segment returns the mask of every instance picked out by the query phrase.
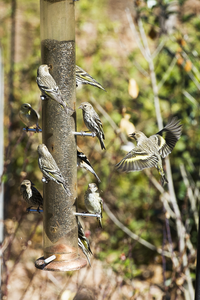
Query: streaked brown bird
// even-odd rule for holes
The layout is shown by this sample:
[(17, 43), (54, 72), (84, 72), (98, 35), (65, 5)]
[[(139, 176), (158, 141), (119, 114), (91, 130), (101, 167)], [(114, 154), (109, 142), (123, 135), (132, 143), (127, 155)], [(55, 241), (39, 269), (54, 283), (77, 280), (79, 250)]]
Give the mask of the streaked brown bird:
[(27, 131), (28, 129), (28, 128), (33, 126), (36, 125), (36, 131), (39, 132), (40, 127), (38, 123), (38, 113), (33, 109), (29, 103), (26, 103), (22, 104), (19, 112), (19, 116), (22, 121), (26, 126)]
[(103, 130), (103, 126), (101, 121), (98, 115), (91, 104), (87, 102), (83, 102), (79, 107), (79, 109), (82, 109), (83, 115), (83, 119), (86, 126), (92, 133), (95, 133), (100, 142), (101, 146), (101, 149), (106, 149), (103, 140), (105, 138)]
[(77, 167), (80, 167), (86, 169), (88, 171), (89, 171), (97, 178), (98, 182), (102, 182), (101, 181), (95, 172), (91, 164), (90, 163), (90, 162), (86, 156), (78, 146), (77, 147)]
[(37, 77), (36, 81), (40, 90), (41, 90), (43, 96), (44, 96), (56, 101), (57, 102), (63, 107), (66, 113), (71, 115), (74, 111), (73, 109), (68, 106), (64, 100), (57, 84), (53, 77), (51, 75), (49, 71), (50, 67), (48, 65), (42, 64), (44, 65), (40, 65), (37, 71)]
[(72, 194), (71, 193), (69, 189), (66, 181), (62, 175), (60, 170), (58, 166), (53, 157), (47, 148), (46, 145), (42, 144), (40, 144), (37, 149), (39, 157), (38, 159), (38, 163), (39, 167), (47, 181), (49, 180), (53, 180), (54, 181), (58, 184), (61, 184), (68, 196)]
[(90, 266), (91, 266), (89, 255), (92, 255), (92, 252), (90, 246), (89, 241), (86, 237), (82, 226), (78, 218), (79, 217), (76, 217), (78, 225), (78, 245), (86, 257)]
[(76, 66), (76, 86), (78, 86), (80, 84), (88, 84), (103, 90), (106, 91), (102, 86), (101, 84), (96, 81), (93, 77), (88, 74), (88, 73), (78, 66)]
[(103, 200), (100, 196), (97, 185), (94, 183), (90, 183), (86, 192), (85, 191), (84, 200), (85, 206), (89, 213), (96, 214), (97, 214), (100, 216), (96, 218), (99, 220), (99, 224), (102, 229), (102, 218), (103, 204)]
[(33, 206), (38, 206), (38, 211), (39, 209), (39, 207), (43, 207), (43, 198), (38, 190), (35, 188), (33, 183), (29, 180), (25, 179), (26, 180), (23, 180), (20, 186), (20, 191), (23, 197), (23, 198), (30, 207), (26, 209), (29, 210)]
[(163, 170), (162, 163), (162, 159), (160, 158), (165, 158), (169, 154), (170, 154), (175, 146), (181, 135), (182, 130), (182, 126), (179, 120), (174, 116), (163, 129), (154, 135), (147, 138), (143, 132), (137, 131), (133, 132), (130, 136), (136, 140), (137, 146), (130, 151), (116, 166), (116, 168), (124, 172), (128, 172), (141, 170), (147, 168), (155, 167), (158, 169), (159, 173), (162, 177), (161, 180), (161, 184), (163, 185), (168, 182)]

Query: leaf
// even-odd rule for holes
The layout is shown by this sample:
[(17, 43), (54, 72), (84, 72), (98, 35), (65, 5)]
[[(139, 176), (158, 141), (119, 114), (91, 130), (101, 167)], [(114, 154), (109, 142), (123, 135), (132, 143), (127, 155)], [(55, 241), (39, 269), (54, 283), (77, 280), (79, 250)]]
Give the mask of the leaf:
[(129, 85), (128, 90), (130, 96), (134, 99), (136, 99), (138, 96), (139, 92), (139, 88), (137, 82), (136, 83), (135, 79), (131, 78), (129, 81)]
[(120, 124), (120, 128), (122, 132), (126, 132), (127, 136), (128, 135), (134, 132), (135, 131), (135, 127), (129, 120), (131, 116), (130, 114), (124, 114), (124, 117), (121, 119)]

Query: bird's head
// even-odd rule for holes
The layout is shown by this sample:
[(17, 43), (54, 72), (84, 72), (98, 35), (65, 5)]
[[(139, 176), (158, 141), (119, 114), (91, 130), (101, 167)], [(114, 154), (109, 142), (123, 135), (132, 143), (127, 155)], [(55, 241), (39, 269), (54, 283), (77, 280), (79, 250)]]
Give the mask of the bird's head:
[(21, 110), (20, 108), (21, 112), (22, 112), (26, 114), (28, 114), (31, 110), (32, 108), (30, 104), (26, 103), (25, 103), (21, 105)]
[(141, 139), (146, 138), (146, 137), (143, 132), (135, 130), (131, 135), (130, 133), (130, 137), (136, 140), (136, 142), (140, 141)]
[(43, 65), (40, 65), (37, 71), (37, 76), (39, 77), (43, 75), (44, 77), (44, 75), (48, 75), (49, 73), (49, 69), (51, 68), (47, 65), (45, 64), (41, 64)]
[(46, 145), (42, 144), (40, 144), (37, 149), (39, 155), (44, 156), (44, 155), (48, 155), (49, 153), (48, 149), (47, 149)]
[(98, 189), (97, 185), (95, 183), (91, 183), (88, 185), (88, 189), (92, 192), (96, 192)]
[(23, 180), (20, 186), (21, 191), (25, 191), (28, 187), (29, 190), (31, 187), (31, 181), (26, 179), (27, 180)]
[(84, 111), (89, 111), (93, 108), (91, 104), (87, 102), (85, 102), (81, 103), (81, 104), (78, 108), (78, 109), (82, 109)]

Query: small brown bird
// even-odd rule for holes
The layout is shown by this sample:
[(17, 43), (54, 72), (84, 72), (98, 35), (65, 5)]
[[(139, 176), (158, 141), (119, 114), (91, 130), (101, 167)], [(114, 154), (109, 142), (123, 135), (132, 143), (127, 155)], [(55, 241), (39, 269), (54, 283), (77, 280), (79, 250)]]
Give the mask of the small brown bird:
[(27, 131), (28, 129), (28, 128), (33, 126), (36, 125), (36, 131), (39, 132), (40, 127), (38, 123), (38, 113), (32, 108), (30, 104), (26, 103), (24, 104), (22, 104), (19, 112), (19, 116), (22, 121), (26, 126)]
[(168, 182), (163, 170), (161, 157), (164, 158), (171, 153), (175, 145), (179, 139), (181, 135), (182, 130), (182, 126), (179, 120), (174, 116), (163, 129), (154, 135), (147, 138), (143, 132), (137, 131), (133, 132), (130, 136), (136, 140), (137, 146), (130, 151), (115, 167), (124, 172), (128, 172), (141, 170), (147, 168), (156, 167), (162, 177), (161, 180), (161, 184), (163, 185)]
[(103, 86), (99, 83), (91, 76), (85, 71), (79, 67), (77, 65), (76, 68), (76, 86), (78, 86), (80, 84), (87, 84), (97, 87), (102, 90), (107, 91), (102, 87)]
[(78, 245), (85, 255), (87, 259), (90, 266), (91, 266), (90, 259), (89, 260), (89, 255), (92, 255), (92, 252), (90, 246), (89, 241), (86, 237), (82, 226), (80, 222), (79, 221), (78, 217), (77, 216), (78, 230)]
[(27, 208), (27, 212), (33, 206), (38, 206), (38, 210), (39, 212), (39, 207), (43, 207), (43, 198), (38, 190), (35, 188), (33, 183), (29, 180), (25, 179), (26, 180), (23, 180), (20, 186), (20, 191), (23, 197), (23, 198), (27, 203), (31, 207)]
[(90, 183), (88, 186), (88, 188), (84, 196), (84, 200), (86, 208), (87, 209), (89, 213), (95, 214), (99, 214), (99, 216), (101, 216), (96, 218), (99, 219), (99, 224), (102, 229), (102, 220), (101, 222), (102, 217), (103, 205), (103, 200), (100, 196), (99, 194), (97, 185), (94, 183)]
[(44, 94), (45, 98), (46, 96), (59, 103), (64, 109), (66, 113), (71, 115), (74, 111), (73, 109), (68, 106), (64, 100), (57, 84), (53, 77), (51, 75), (49, 71), (50, 67), (48, 65), (42, 64), (44, 65), (40, 65), (37, 71), (37, 77), (36, 81), (40, 90), (41, 90), (43, 96)]
[(77, 147), (77, 167), (80, 167), (85, 169), (89, 171), (97, 178), (98, 182), (102, 182), (101, 181), (95, 172), (87, 157), (86, 156), (78, 146)]
[(101, 146), (101, 149), (106, 149), (103, 140), (105, 138), (103, 130), (103, 126), (101, 121), (98, 115), (91, 104), (87, 102), (83, 102), (79, 107), (79, 109), (82, 109), (83, 115), (83, 119), (86, 126), (92, 133), (95, 133), (100, 142)]
[(66, 181), (62, 175), (60, 170), (58, 166), (53, 157), (47, 148), (46, 145), (42, 144), (40, 144), (37, 149), (39, 157), (38, 159), (38, 163), (39, 167), (42, 172), (44, 176), (47, 180), (52, 180), (56, 182), (57, 184), (61, 184), (68, 196), (72, 194), (71, 193), (67, 185)]

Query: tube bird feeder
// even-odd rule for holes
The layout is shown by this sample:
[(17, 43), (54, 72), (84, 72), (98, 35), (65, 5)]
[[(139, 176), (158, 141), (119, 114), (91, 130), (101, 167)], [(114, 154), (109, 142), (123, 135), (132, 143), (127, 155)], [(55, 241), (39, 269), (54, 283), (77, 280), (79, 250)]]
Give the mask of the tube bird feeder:
[[(71, 116), (66, 113), (57, 102), (50, 99), (42, 100), (42, 140), (54, 158), (68, 184), (72, 196), (67, 196), (62, 186), (52, 181), (43, 184), (44, 211), (43, 230), (43, 245), (44, 257), (37, 259), (35, 263), (36, 267), (43, 270), (60, 271), (64, 271), (77, 270), (87, 265), (86, 259), (80, 257), (78, 253), (78, 232), (76, 220), (74, 213), (76, 211), (75, 202), (77, 195), (77, 161), (76, 138), (73, 133), (76, 126), (76, 118), (75, 113)], [(64, 100), (71, 108), (75, 109), (76, 99), (75, 91), (76, 87), (75, 76), (75, 23), (74, 0), (40, 0), (41, 42), (41, 50), (42, 64), (46, 64), (50, 66), (50, 73), (55, 80), (62, 94)]]

